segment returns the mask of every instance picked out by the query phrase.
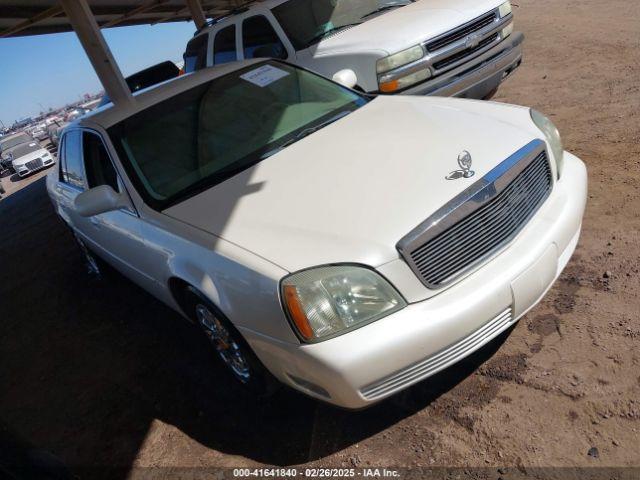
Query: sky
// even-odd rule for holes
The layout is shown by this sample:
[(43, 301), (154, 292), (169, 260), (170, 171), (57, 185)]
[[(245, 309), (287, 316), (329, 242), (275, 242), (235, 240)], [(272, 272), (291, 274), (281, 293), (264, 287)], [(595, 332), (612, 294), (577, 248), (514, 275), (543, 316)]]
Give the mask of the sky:
[[(75, 34), (74, 32), (24, 37), (0, 38), (0, 120), (7, 128), (17, 119), (38, 114), (43, 109), (55, 108), (80, 99), (83, 94), (101, 91), (102, 87)], [(103, 29), (103, 34), (117, 62), (125, 76), (165, 60), (180, 61), (187, 42), (196, 30), (193, 22), (177, 22), (149, 26), (136, 26)]]

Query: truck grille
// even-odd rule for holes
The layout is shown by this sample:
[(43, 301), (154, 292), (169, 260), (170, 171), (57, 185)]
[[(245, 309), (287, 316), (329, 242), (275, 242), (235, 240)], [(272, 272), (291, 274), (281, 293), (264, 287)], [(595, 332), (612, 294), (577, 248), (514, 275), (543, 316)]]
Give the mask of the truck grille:
[(460, 51), (448, 57), (441, 61), (437, 62), (433, 65), (436, 70), (441, 70), (483, 49), (488, 45), (496, 41), (498, 37), (498, 33), (494, 33), (494, 34), (480, 41), (476, 47), (471, 48)]
[(466, 24), (437, 38), (425, 44), (425, 46), (428, 52), (434, 52), (451, 44), (491, 24), (496, 18), (496, 11), (492, 11)]
[(35, 170), (43, 167), (43, 161), (41, 158), (37, 158), (37, 159), (30, 161), (25, 164), (28, 169), (31, 170)]
[(424, 222), (399, 242), (398, 248), (411, 268), (428, 288), (439, 288), (453, 281), (490, 256), (515, 237), (548, 196), (552, 187), (552, 175), (543, 141), (536, 140), (514, 154)]

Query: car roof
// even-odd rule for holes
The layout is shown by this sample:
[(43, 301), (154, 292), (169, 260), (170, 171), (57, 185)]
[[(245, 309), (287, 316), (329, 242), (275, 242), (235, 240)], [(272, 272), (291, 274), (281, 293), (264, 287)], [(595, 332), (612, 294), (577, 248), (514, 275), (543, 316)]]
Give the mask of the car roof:
[(253, 64), (261, 63), (270, 59), (260, 58), (233, 62), (196, 71), (138, 91), (133, 94), (134, 102), (114, 105), (110, 103), (99, 108), (70, 123), (69, 126), (90, 127), (99, 126), (105, 129), (147, 108), (188, 90)]

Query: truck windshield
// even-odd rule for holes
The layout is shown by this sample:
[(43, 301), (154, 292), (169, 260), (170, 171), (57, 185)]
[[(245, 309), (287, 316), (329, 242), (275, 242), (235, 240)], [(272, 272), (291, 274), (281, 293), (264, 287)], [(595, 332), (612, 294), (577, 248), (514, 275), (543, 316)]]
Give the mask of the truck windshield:
[(318, 42), (327, 36), (350, 26), (356, 25), (373, 17), (375, 13), (384, 11), (410, 4), (414, 0), (289, 0), (273, 8), (272, 11), (296, 50), (304, 49)]
[(152, 106), (109, 128), (109, 134), (128, 174), (147, 203), (154, 208), (161, 209), (213, 186), (265, 159), (290, 144), (358, 108), (368, 101), (365, 97), (310, 72), (275, 61), (265, 61), (235, 71), (188, 90)]

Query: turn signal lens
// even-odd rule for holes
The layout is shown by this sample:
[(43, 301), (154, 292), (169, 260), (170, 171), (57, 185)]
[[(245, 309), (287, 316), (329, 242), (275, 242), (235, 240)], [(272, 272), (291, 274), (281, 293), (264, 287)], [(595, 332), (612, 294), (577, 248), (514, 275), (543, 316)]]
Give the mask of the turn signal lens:
[(313, 333), (300, 302), (295, 286), (291, 285), (285, 285), (283, 289), (285, 304), (290, 315), (291, 319), (294, 323), (299, 333), (307, 340), (311, 339), (313, 337)]
[(385, 75), (381, 76), (379, 80), (379, 90), (384, 93), (391, 93), (403, 89), (420, 82), (426, 80), (431, 77), (431, 71), (427, 68), (411, 73), (402, 77), (387, 81), (385, 81)]

